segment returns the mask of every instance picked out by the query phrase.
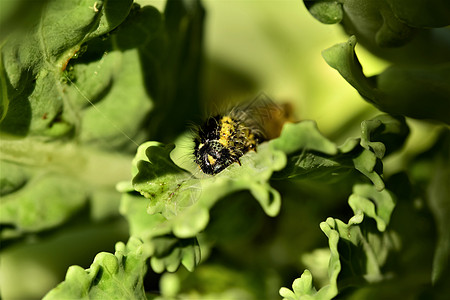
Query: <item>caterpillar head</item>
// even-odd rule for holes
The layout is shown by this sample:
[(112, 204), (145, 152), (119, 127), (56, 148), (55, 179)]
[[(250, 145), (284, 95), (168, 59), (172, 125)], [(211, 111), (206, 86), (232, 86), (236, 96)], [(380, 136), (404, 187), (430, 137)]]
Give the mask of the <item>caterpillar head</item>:
[(229, 150), (217, 140), (210, 140), (203, 143), (197, 142), (194, 151), (195, 161), (199, 166), (204, 173), (212, 175), (219, 173), (230, 165), (238, 160), (232, 156)]

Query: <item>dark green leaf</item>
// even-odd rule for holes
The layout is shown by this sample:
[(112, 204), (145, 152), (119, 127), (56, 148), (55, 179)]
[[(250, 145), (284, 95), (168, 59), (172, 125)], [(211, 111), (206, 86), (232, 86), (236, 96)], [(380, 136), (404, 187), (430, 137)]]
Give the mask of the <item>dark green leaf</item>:
[(432, 280), (434, 284), (445, 284), (445, 280), (450, 272), (450, 231), (448, 230), (450, 225), (450, 191), (448, 182), (450, 182), (450, 133), (448, 129), (443, 129), (435, 145), (429, 150), (415, 158), (412, 165), (411, 172), (414, 179), (423, 189), (436, 225), (438, 237), (433, 261)]
[(402, 0), (369, 0), (364, 2), (348, 0), (337, 1), (329, 0), (304, 0), (305, 5), (313, 16), (321, 22), (327, 24), (340, 23), (348, 35), (355, 35), (359, 42), (373, 53), (384, 58), (400, 64), (417, 65), (426, 66), (430, 64), (448, 63), (449, 45), (447, 41), (450, 33), (446, 26), (450, 24), (450, 6), (446, 0), (435, 0), (431, 1), (421, 0), (408, 1)]
[(325, 24), (333, 24), (341, 22), (344, 14), (341, 3), (337, 1), (329, 1), (325, 0), (313, 1), (305, 0), (304, 2), (309, 11), (316, 19)]
[[(329, 283), (318, 290), (313, 286), (310, 270), (305, 270), (301, 277), (295, 280), (292, 286), (292, 290), (285, 288), (280, 288), (280, 295), (288, 300), (301, 299), (332, 299), (341, 291), (347, 287), (362, 285), (368, 282), (379, 282), (384, 276), (380, 268), (386, 263), (388, 252), (399, 248), (398, 236), (391, 232), (385, 232), (391, 214), (395, 206), (392, 194), (386, 190), (379, 192), (371, 185), (355, 185), (353, 194), (349, 198), (349, 204), (354, 211), (354, 215), (347, 224), (337, 219), (329, 218), (319, 226), (329, 239), (330, 257), (328, 268)], [(377, 227), (373, 223), (370, 218), (376, 221)]]
[(411, 26), (421, 28), (442, 27), (450, 25), (450, 3), (445, 0), (416, 0), (412, 1), (408, 0), (391, 0), (387, 1), (395, 15), (401, 20)]
[(329, 65), (337, 70), (361, 95), (366, 100), (381, 110), (394, 115), (402, 115), (422, 119), (431, 119), (436, 120), (450, 124), (450, 66), (448, 63), (436, 66), (410, 67), (392, 66), (378, 76), (369, 78), (365, 77), (360, 64), (355, 54), (354, 49), (356, 43), (356, 39), (353, 35), (346, 43), (336, 45), (322, 52), (322, 54)]

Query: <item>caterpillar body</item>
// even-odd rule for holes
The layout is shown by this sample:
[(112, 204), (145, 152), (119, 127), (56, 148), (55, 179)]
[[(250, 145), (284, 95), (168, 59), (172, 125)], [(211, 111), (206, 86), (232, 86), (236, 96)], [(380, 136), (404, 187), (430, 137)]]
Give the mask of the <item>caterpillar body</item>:
[(248, 104), (236, 106), (224, 114), (217, 114), (209, 118), (200, 126), (196, 129), (196, 136), (194, 140), (194, 149), (193, 153), (195, 162), (205, 174), (214, 175), (219, 173), (235, 162), (240, 165), (240, 158), (248, 152), (252, 150), (256, 151), (258, 145), (267, 140), (277, 137), (280, 133), (282, 125), (287, 121), (289, 112), (283, 107), (279, 106), (273, 102), (264, 95), (264, 97), (260, 96)]

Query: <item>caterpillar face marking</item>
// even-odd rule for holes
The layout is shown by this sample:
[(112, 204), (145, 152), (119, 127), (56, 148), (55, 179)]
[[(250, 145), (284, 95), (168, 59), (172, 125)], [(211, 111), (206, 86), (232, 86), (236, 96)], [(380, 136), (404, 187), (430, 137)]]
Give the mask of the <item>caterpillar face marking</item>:
[(236, 161), (240, 165), (239, 159), (246, 153), (251, 150), (255, 150), (257, 145), (264, 140), (262, 132), (257, 128), (252, 128), (250, 122), (247, 124), (242, 120), (229, 114), (224, 116), (218, 115), (208, 118), (204, 124), (198, 130), (197, 138), (195, 140), (194, 155), (195, 161), (205, 174), (215, 175), (223, 170)]

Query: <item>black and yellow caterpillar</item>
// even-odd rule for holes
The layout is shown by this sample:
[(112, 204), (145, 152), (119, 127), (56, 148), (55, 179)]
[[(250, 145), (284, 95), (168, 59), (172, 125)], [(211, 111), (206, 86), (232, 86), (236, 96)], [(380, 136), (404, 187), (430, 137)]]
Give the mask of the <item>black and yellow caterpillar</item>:
[(283, 107), (279, 106), (271, 101), (258, 99), (259, 100), (248, 105), (241, 105), (234, 108), (225, 114), (218, 114), (207, 119), (202, 126), (197, 127), (194, 142), (194, 158), (195, 162), (205, 174), (215, 175), (234, 163), (240, 164), (240, 158), (245, 154), (251, 150), (255, 150), (258, 145), (264, 141), (277, 137), (280, 133), (282, 125), (290, 118), (290, 111)]
[(264, 140), (263, 132), (258, 128), (249, 126), (237, 118), (230, 115), (219, 115), (208, 118), (198, 131), (198, 135), (195, 141), (195, 146), (194, 151), (195, 161), (204, 173), (213, 175), (219, 173), (233, 163), (236, 162), (240, 164), (239, 158), (249, 151), (256, 149), (256, 146)]

